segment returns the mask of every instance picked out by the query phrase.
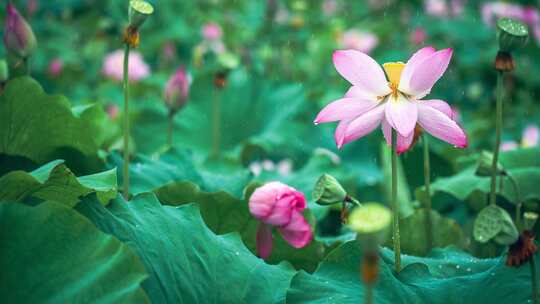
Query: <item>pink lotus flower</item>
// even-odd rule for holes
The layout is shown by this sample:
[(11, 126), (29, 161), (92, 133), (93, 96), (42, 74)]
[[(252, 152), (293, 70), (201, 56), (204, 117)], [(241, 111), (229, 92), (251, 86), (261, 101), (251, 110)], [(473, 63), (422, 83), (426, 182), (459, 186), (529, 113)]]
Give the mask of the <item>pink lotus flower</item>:
[(341, 39), (341, 46), (346, 49), (354, 49), (364, 53), (370, 53), (378, 44), (379, 40), (377, 36), (369, 32), (365, 31), (355, 30), (357, 29), (353, 29), (346, 31), (343, 35)]
[(457, 147), (463, 148), (468, 145), (467, 136), (461, 128), (453, 119), (454, 114), (450, 106), (442, 100), (420, 100), (430, 93), (431, 89), (435, 83), (443, 74), (447, 68), (452, 55), (452, 49), (446, 49), (437, 51), (432, 47), (425, 47), (416, 52), (406, 64), (400, 62), (384, 64), (384, 71), (372, 58), (365, 54), (354, 50), (344, 50), (336, 51), (332, 57), (337, 71), (353, 85), (344, 97), (329, 104), (319, 113), (314, 122), (316, 124), (336, 121), (340, 121), (335, 132), (335, 140), (338, 147), (360, 138), (370, 133), (381, 124), (386, 143), (391, 144), (391, 128), (398, 132), (397, 149), (399, 153), (405, 152), (410, 146), (414, 138), (414, 131), (417, 124), (430, 134)]
[(432, 16), (441, 17), (458, 16), (463, 13), (464, 7), (464, 0), (449, 0), (451, 1), (443, 0), (424, 0), (424, 8), (427, 14)]
[(62, 60), (58, 58), (52, 60), (49, 65), (48, 71), (51, 76), (56, 77), (60, 75), (63, 69), (63, 66), (64, 64)]
[(504, 141), (501, 145), (501, 151), (508, 151), (518, 149), (520, 146), (524, 148), (535, 147), (539, 145), (540, 141), (540, 129), (536, 125), (530, 124), (524, 130), (522, 136), (521, 143), (519, 144), (514, 141)]
[(256, 189), (249, 199), (249, 207), (251, 214), (261, 222), (258, 229), (256, 239), (258, 256), (265, 259), (271, 254), (272, 248), (272, 226), (276, 227), (284, 239), (291, 245), (296, 248), (301, 248), (307, 245), (312, 239), (313, 235), (311, 227), (303, 217), (302, 212), (306, 206), (306, 200), (303, 194), (295, 189), (279, 182), (270, 182)]
[(540, 16), (537, 9), (531, 6), (522, 6), (518, 4), (515, 4), (503, 2), (492, 2), (483, 4), (481, 8), (481, 12), (482, 18), (485, 24), (493, 26), (498, 19), (502, 17), (514, 18), (522, 21), (532, 27), (537, 26), (540, 20)]
[(220, 25), (216, 23), (211, 22), (206, 24), (202, 27), (202, 34), (205, 39), (210, 40), (220, 40), (222, 36), (223, 32), (221, 27)]
[(165, 101), (167, 105), (171, 111), (175, 112), (182, 108), (187, 103), (189, 92), (190, 85), (191, 81), (190, 77), (182, 65), (171, 77), (168, 81), (165, 88), (164, 97)]
[[(123, 81), (123, 70), (124, 50), (116, 50), (105, 57), (102, 70), (103, 74), (108, 77), (118, 81)], [(129, 60), (128, 73), (129, 81), (138, 81), (147, 77), (150, 75), (150, 70), (149, 66), (145, 63), (141, 54), (135, 51), (131, 51), (129, 56)]]

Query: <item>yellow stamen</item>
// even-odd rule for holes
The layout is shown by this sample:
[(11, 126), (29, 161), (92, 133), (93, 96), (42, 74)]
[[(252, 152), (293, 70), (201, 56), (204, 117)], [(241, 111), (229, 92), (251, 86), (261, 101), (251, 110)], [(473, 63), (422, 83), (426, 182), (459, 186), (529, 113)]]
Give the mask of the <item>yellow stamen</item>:
[(402, 62), (391, 62), (383, 64), (383, 67), (386, 73), (387, 77), (389, 81), (389, 85), (392, 91), (392, 95), (396, 98), (397, 98), (399, 83), (401, 76), (401, 74), (405, 66), (406, 65)]

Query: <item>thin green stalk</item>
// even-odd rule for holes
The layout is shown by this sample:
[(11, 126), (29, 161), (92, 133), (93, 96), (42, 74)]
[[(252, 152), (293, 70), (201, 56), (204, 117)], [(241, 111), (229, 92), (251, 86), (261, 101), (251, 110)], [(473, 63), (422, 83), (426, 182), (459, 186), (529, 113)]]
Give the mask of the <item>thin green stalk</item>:
[(530, 264), (531, 277), (532, 293), (532, 302), (535, 304), (539, 304), (538, 281), (536, 267), (535, 258), (534, 253), (531, 257), (529, 264)]
[(212, 143), (212, 151), (213, 156), (218, 157), (220, 153), (221, 137), (221, 132), (220, 128), (221, 122), (221, 105), (220, 94), (219, 89), (215, 89), (214, 93), (213, 104), (212, 126), (213, 130)]
[(508, 177), (513, 186), (516, 198), (515, 205), (516, 210), (515, 211), (515, 222), (516, 226), (520, 229), (522, 228), (521, 213), (522, 203), (521, 199), (521, 195), (519, 186), (517, 182), (513, 176), (509, 174), (507, 174)]
[(124, 152), (123, 173), (123, 193), (125, 201), (129, 200), (129, 136), (130, 132), (129, 113), (129, 79), (128, 75), (129, 71), (129, 60), (130, 46), (126, 42), (124, 54), (123, 69), (123, 79), (124, 101), (124, 129), (123, 148)]
[(365, 292), (366, 290), (364, 301), (365, 304), (373, 304), (373, 284), (367, 284), (366, 287)]
[(426, 237), (427, 245), (426, 243), (427, 248), (427, 252), (430, 252), (433, 246), (432, 221), (431, 215), (432, 209), (432, 205), (430, 187), (430, 163), (429, 144), (428, 135), (424, 133), (423, 137), (424, 155), (424, 179), (425, 189), (427, 194), (426, 199), (426, 207), (425, 205), (426, 212), (425, 229)]
[(493, 158), (491, 176), (490, 204), (495, 205), (496, 203), (496, 188), (497, 168), (501, 138), (502, 127), (503, 87), (503, 72), (499, 71), (497, 75), (496, 105), (496, 141), (493, 154)]
[(392, 154), (391, 158), (392, 178), (392, 184), (391, 199), (393, 215), (393, 244), (395, 256), (395, 268), (396, 272), (400, 272), (401, 268), (400, 240), (399, 225), (399, 204), (397, 198), (397, 133), (392, 129), (391, 133), (392, 141)]
[(170, 112), (168, 116), (168, 138), (167, 142), (169, 147), (172, 147), (173, 145), (174, 126), (174, 113), (172, 112)]

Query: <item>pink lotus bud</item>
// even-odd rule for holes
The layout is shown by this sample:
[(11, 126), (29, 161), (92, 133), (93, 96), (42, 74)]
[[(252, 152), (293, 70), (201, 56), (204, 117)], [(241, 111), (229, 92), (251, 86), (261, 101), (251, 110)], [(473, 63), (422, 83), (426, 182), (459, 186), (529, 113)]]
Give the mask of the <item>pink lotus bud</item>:
[(532, 125), (532, 124), (527, 126), (523, 132), (522, 139), (522, 146), (525, 147), (534, 147), (538, 145), (540, 137), (540, 132), (539, 128), (535, 125)]
[(11, 3), (8, 3), (6, 10), (7, 10), (7, 15), (5, 23), (4, 34), (3, 38), (6, 49), (21, 58), (26, 58), (31, 55), (37, 46), (37, 42), (33, 32), (30, 26)]
[(188, 99), (190, 84), (191, 80), (184, 67), (182, 65), (171, 77), (168, 81), (165, 88), (164, 97), (166, 104), (171, 111), (175, 112), (182, 108), (186, 103)]
[(220, 25), (216, 23), (211, 22), (204, 25), (202, 29), (202, 33), (203, 37), (207, 40), (217, 40), (221, 39), (223, 33)]
[(63, 67), (64, 64), (62, 60), (58, 58), (52, 60), (49, 65), (48, 71), (51, 76), (56, 77), (60, 75), (62, 71)]
[(366, 31), (362, 31), (354, 29), (352, 29), (345, 32), (342, 37), (341, 42), (342, 47), (346, 49), (354, 49), (360, 51), (364, 53), (370, 53), (378, 44), (379, 40), (377, 36), (371, 33)]
[[(117, 50), (107, 55), (104, 60), (102, 71), (104, 75), (108, 77), (118, 81), (122, 81), (123, 77), (123, 70), (124, 50)], [(150, 70), (149, 66), (145, 63), (141, 54), (135, 51), (131, 51), (129, 57), (128, 76), (130, 81), (138, 81), (150, 75)]]
[(310, 226), (302, 215), (302, 211), (306, 208), (306, 200), (304, 194), (291, 187), (279, 182), (270, 182), (261, 187), (256, 189), (249, 199), (249, 208), (252, 215), (256, 218), (261, 221), (257, 234), (257, 250), (259, 257), (265, 259), (270, 255), (272, 246), (272, 231), (271, 226), (275, 226), (285, 240), (295, 248), (301, 248), (307, 245), (311, 241), (313, 234)]
[(416, 28), (413, 32), (411, 36), (411, 40), (413, 44), (418, 45), (423, 45), (427, 37), (427, 35), (424, 29), (422, 28)]

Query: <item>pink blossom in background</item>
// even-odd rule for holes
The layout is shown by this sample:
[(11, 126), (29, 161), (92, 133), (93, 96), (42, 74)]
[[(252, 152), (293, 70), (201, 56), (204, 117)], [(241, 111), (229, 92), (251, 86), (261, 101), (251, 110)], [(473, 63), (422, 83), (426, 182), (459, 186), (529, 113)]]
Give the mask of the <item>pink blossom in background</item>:
[(162, 51), (163, 57), (166, 61), (170, 61), (174, 59), (176, 55), (177, 50), (175, 44), (172, 42), (168, 42), (164, 44)]
[(301, 248), (309, 244), (313, 237), (313, 233), (311, 227), (304, 217), (302, 213), (307, 204), (304, 194), (291, 187), (280, 182), (270, 182), (256, 189), (249, 199), (249, 209), (251, 214), (260, 221), (259, 227), (257, 232), (256, 241), (257, 253), (262, 259), (266, 259), (271, 254), (273, 241), (272, 230), (275, 226), (285, 241), (295, 248)]
[(501, 144), (500, 151), (509, 151), (517, 149), (521, 147), (524, 148), (535, 147), (540, 144), (540, 130), (537, 125), (530, 124), (523, 130), (521, 142), (519, 145), (516, 141), (505, 141)]
[(430, 15), (437, 17), (441, 17), (458, 16), (462, 14), (464, 10), (465, 4), (465, 0), (424, 0), (424, 6), (425, 12)]
[(425, 1), (424, 2), (424, 8), (426, 13), (430, 15), (439, 17), (443, 17), (447, 16), (449, 11), (447, 5), (446, 0), (427, 0)]
[(350, 29), (344, 33), (341, 38), (340, 44), (342, 48), (347, 49), (354, 49), (364, 53), (370, 53), (378, 44), (379, 40), (377, 36), (369, 32), (354, 29)]
[(411, 37), (411, 42), (416, 45), (423, 45), (427, 37), (427, 35), (426, 31), (422, 28), (417, 28), (412, 32)]
[(495, 23), (499, 18), (504, 17), (514, 18), (522, 21), (527, 24), (531, 27), (539, 26), (540, 18), (539, 12), (535, 7), (529, 6), (524, 6), (517, 4), (508, 3), (499, 1), (500, 2), (491, 2), (483, 4), (481, 8), (481, 12), (482, 18), (485, 24), (492, 26), (494, 26)]
[(428, 133), (459, 148), (467, 147), (468, 143), (466, 134), (454, 120), (454, 113), (449, 105), (445, 102), (437, 99), (427, 100), (421, 100), (429, 94), (433, 86), (446, 71), (453, 53), (452, 49), (446, 49), (437, 51), (432, 47), (424, 47), (415, 53), (406, 64), (399, 62), (386, 63), (383, 70), (378, 63), (366, 54), (355, 50), (341, 50), (334, 53), (333, 60), (338, 73), (352, 84), (345, 96), (331, 103), (321, 110), (314, 121), (315, 124), (340, 121), (335, 132), (335, 140), (338, 148), (371, 133), (380, 125), (387, 143), (391, 144), (391, 130), (398, 132), (397, 149), (399, 153), (407, 151), (412, 145), (417, 124)]
[(109, 117), (111, 120), (115, 120), (119, 115), (120, 110), (118, 105), (114, 104), (108, 104), (106, 108), (106, 112)]
[(531, 125), (533, 124), (527, 126), (523, 132), (522, 139), (522, 143), (521, 143), (523, 147), (533, 147), (538, 146), (539, 142), (540, 132), (539, 128), (535, 125)]
[(38, 0), (28, 0), (27, 3), (27, 12), (29, 16), (31, 16), (35, 14), (39, 8), (39, 4)]
[(338, 5), (337, 0), (324, 0), (322, 4), (322, 10), (324, 15), (328, 17), (328, 16), (332, 16), (336, 13), (338, 9)]
[(512, 141), (504, 141), (501, 143), (500, 150), (503, 151), (509, 151), (517, 149), (519, 147), (517, 143), (518, 142)]
[[(105, 76), (118, 81), (123, 81), (123, 70), (124, 50), (116, 50), (106, 56), (103, 63), (102, 72)], [(131, 50), (129, 58), (128, 75), (130, 81), (138, 81), (147, 77), (150, 75), (150, 68), (144, 61), (142, 56), (139, 52)]]
[(202, 34), (205, 40), (218, 40), (222, 38), (223, 32), (221, 27), (218, 23), (211, 22), (204, 25), (203, 24), (202, 30)]
[(50, 75), (56, 77), (60, 75), (62, 71), (63, 67), (64, 64), (62, 60), (58, 58), (56, 58), (51, 61), (48, 68), (48, 71)]

